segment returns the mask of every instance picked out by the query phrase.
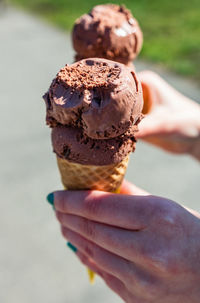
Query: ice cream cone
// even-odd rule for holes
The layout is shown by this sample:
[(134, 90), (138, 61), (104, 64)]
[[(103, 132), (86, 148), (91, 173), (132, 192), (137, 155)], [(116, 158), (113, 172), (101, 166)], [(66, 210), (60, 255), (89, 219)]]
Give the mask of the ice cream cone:
[[(136, 143), (135, 134), (138, 129), (138, 124), (142, 118), (143, 97), (141, 85), (134, 71), (122, 64), (104, 59), (94, 58), (89, 58), (64, 67), (59, 72), (56, 77), (52, 82), (48, 91), (44, 96), (47, 110), (46, 122), (53, 129), (51, 134), (53, 150), (56, 154), (62, 181), (65, 189), (70, 190), (99, 190), (114, 193), (118, 193), (125, 174), (128, 163), (130, 153), (134, 152)], [(94, 281), (94, 273), (89, 270), (90, 281)]]
[(115, 192), (120, 186), (122, 182), (128, 165), (129, 155), (118, 164), (114, 164), (102, 166), (88, 165), (83, 165), (78, 163), (70, 162), (68, 160), (57, 157), (57, 161), (63, 185), (65, 189), (77, 190), (86, 189), (100, 190), (108, 192)]

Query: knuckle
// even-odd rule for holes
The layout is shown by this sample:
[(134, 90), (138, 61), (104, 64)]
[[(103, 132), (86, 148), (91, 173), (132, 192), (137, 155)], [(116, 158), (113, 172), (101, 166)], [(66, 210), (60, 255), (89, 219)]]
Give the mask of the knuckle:
[(98, 215), (100, 211), (100, 207), (102, 198), (100, 197), (95, 197), (94, 194), (91, 193), (88, 197), (89, 198), (85, 199), (84, 204), (84, 208), (87, 214), (92, 217), (95, 215), (96, 216)]
[(132, 286), (135, 285), (135, 286), (141, 294), (144, 294), (145, 299), (155, 299), (158, 295), (160, 291), (159, 283), (156, 277), (151, 273), (140, 268), (138, 268), (136, 269), (134, 265), (132, 276), (131, 278), (131, 275), (129, 281), (127, 284), (128, 288), (131, 292), (132, 288)]
[(165, 226), (176, 227), (177, 225), (176, 214), (172, 211), (166, 211), (168, 212), (163, 212), (162, 216), (162, 220), (163, 224), (167, 225)]
[(85, 265), (87, 265), (88, 259), (85, 255), (81, 254), (80, 256), (79, 254), (79, 258), (81, 262)]
[(64, 192), (60, 192), (59, 195), (59, 201), (58, 199), (59, 203), (59, 211), (64, 212), (68, 211), (67, 210), (66, 208), (65, 197)]
[(154, 280), (156, 279), (149, 278), (147, 278), (143, 280), (143, 286), (145, 290), (148, 295), (148, 299), (153, 299), (157, 298), (157, 297), (159, 294), (159, 290), (158, 283)]
[(94, 239), (96, 234), (94, 224), (88, 220), (86, 219), (85, 219), (81, 220), (81, 222), (80, 227), (84, 234), (89, 238)]
[(180, 261), (178, 260), (175, 259), (177, 258), (170, 256), (169, 256), (165, 258), (165, 262), (160, 266), (163, 271), (167, 274), (170, 275), (174, 275), (180, 273), (182, 269), (181, 269), (180, 265)]
[(89, 257), (93, 258), (94, 256), (94, 254), (92, 246), (87, 244), (86, 246), (85, 244), (84, 251)]
[[(158, 204), (155, 208), (154, 213), (155, 224), (161, 223), (163, 227), (165, 226), (175, 228), (179, 228), (180, 226), (180, 211), (176, 204), (174, 206), (170, 200), (170, 205), (168, 200), (162, 202), (162, 204)], [(171, 229), (168, 231), (171, 232)]]
[(171, 275), (176, 274), (179, 272), (180, 272), (180, 261), (176, 259), (176, 257), (172, 255), (168, 249), (165, 249), (165, 251), (157, 251), (155, 254), (149, 255), (149, 260), (152, 265), (155, 269), (156, 270), (163, 274), (167, 275)]
[(135, 271), (135, 267), (130, 261), (124, 260), (123, 265), (123, 270), (119, 272), (118, 273), (118, 278), (128, 284), (133, 285), (134, 282), (136, 278)]

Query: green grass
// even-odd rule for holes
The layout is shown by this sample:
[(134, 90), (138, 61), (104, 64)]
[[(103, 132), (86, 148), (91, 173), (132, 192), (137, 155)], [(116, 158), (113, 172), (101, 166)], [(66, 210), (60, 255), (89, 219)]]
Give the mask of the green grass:
[(115, 1), (75, 0), (9, 0), (13, 3), (31, 11), (43, 17), (50, 22), (65, 30), (70, 30), (76, 18), (88, 11), (96, 4), (109, 3), (125, 4), (132, 12), (134, 16), (138, 19), (144, 34), (144, 45), (140, 57), (163, 65), (180, 74), (193, 77), (200, 80), (200, 0), (194, 0), (125, 0), (121, 2)]

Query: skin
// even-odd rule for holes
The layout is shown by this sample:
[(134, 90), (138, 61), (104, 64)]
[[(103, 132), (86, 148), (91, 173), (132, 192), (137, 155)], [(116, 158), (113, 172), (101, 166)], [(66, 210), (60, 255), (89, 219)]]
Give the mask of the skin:
[(126, 303), (199, 303), (200, 292), (200, 214), (187, 210), (174, 202), (164, 198), (154, 196), (125, 181), (121, 190), (122, 195), (108, 193), (96, 191), (58, 191), (54, 193), (54, 201), (57, 219), (60, 223), (63, 236), (78, 248), (77, 255), (81, 262), (99, 275), (113, 291), (119, 295)]
[(200, 160), (200, 106), (195, 102), (179, 93), (159, 76), (151, 71), (145, 71), (138, 74), (142, 83), (145, 99), (147, 106), (148, 113), (139, 126), (138, 139), (142, 139), (163, 149), (176, 154), (188, 154), (199, 160)]

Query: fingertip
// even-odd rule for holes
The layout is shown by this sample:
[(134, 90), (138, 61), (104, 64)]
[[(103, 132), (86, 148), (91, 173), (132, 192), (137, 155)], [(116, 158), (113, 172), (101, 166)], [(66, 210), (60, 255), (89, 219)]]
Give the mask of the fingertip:
[(136, 134), (136, 138), (139, 139), (144, 139), (148, 136), (151, 136), (156, 134), (160, 132), (160, 125), (161, 125), (160, 121), (156, 121), (156, 119), (154, 119), (154, 116), (150, 114), (150, 116), (146, 116), (141, 122), (139, 126), (139, 130)]
[(68, 191), (64, 191), (63, 190), (59, 191), (55, 191), (54, 194), (54, 204), (55, 210), (61, 212), (65, 212), (66, 210), (66, 202), (68, 198), (68, 193), (69, 195)]
[(148, 193), (142, 189), (138, 187), (130, 182), (126, 180), (124, 180), (122, 184), (122, 186), (120, 190), (121, 195), (122, 194), (133, 195), (147, 195)]
[(53, 193), (49, 193), (46, 198), (47, 202), (53, 206), (54, 206), (54, 193), (52, 192)]
[(123, 182), (120, 188), (120, 194), (132, 194), (132, 185), (129, 181), (125, 180), (123, 180)]
[(74, 251), (72, 252), (77, 253), (77, 249), (72, 243), (68, 242), (66, 242), (67, 247), (70, 249), (72, 250), (70, 251)]

